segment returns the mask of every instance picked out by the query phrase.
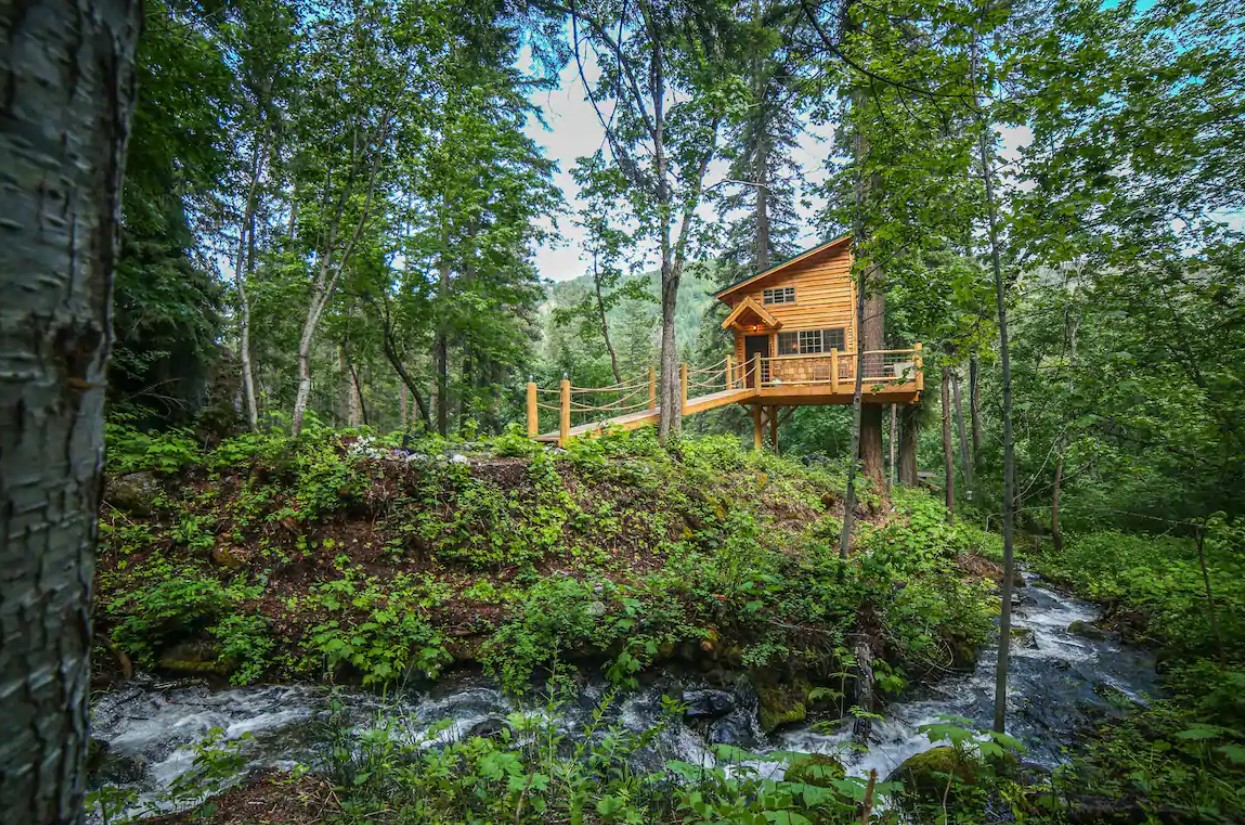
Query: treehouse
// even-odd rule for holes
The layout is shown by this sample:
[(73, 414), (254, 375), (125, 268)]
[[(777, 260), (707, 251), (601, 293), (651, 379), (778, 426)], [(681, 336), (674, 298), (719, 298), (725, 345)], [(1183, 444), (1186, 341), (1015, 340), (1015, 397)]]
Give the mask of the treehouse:
[[(779, 425), (800, 405), (851, 404), (854, 393), (857, 365), (861, 366), (863, 404), (909, 404), (918, 400), (923, 384), (921, 344), (911, 348), (857, 353), (856, 292), (851, 274), (853, 259), (849, 236), (818, 245), (783, 263), (727, 287), (714, 295), (731, 309), (721, 325), (733, 333), (733, 351), (713, 367), (691, 370), (683, 363), (680, 369), (682, 413), (691, 414), (738, 402), (750, 408), (754, 426), (754, 445), (760, 449), (767, 428), (773, 448), (777, 449)], [(565, 380), (557, 391), (528, 384), (528, 424), (531, 437), (563, 444), (570, 438), (613, 426), (629, 429), (658, 421), (660, 409), (655, 402), (655, 373), (650, 368), (645, 399), (645, 382), (601, 388), (574, 388)], [(559, 412), (559, 431), (538, 435), (541, 408)], [(541, 402), (540, 393), (558, 394), (558, 404)], [(600, 418), (610, 416), (572, 426), (574, 417)], [(705, 393), (689, 397), (689, 389)]]

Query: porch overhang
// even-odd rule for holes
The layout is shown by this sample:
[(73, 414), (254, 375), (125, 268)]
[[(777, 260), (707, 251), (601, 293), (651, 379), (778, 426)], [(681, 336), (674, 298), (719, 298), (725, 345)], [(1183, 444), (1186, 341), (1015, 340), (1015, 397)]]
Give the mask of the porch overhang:
[[(777, 331), (783, 324), (753, 298), (748, 296), (738, 304), (721, 324), (721, 329), (726, 329), (736, 326), (743, 328), (761, 325)], [(747, 320), (751, 317), (755, 318), (755, 321)]]

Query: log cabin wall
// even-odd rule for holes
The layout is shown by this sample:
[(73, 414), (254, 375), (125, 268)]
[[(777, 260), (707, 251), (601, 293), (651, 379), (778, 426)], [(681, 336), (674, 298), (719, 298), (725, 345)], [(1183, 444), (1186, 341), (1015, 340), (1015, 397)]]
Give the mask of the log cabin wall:
[[(856, 346), (855, 313), (855, 290), (851, 275), (853, 260), (849, 244), (837, 241), (776, 267), (764, 276), (718, 294), (732, 309), (750, 297), (782, 324), (779, 330), (734, 326), (736, 363), (745, 364), (745, 338), (749, 335), (768, 334), (770, 356), (781, 358), (778, 353), (778, 334), (808, 330), (839, 328), (844, 330), (843, 352), (854, 352)], [(790, 303), (764, 303), (765, 290), (789, 287), (794, 288), (795, 300)]]

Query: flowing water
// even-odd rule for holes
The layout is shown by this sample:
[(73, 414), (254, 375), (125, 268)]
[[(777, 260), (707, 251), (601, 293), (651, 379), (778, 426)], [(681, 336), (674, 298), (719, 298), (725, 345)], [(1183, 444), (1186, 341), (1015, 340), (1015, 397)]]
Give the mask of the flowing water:
[[(518, 707), (479, 677), (447, 680), (427, 694), (386, 700), (360, 691), (330, 691), (311, 687), (271, 686), (219, 690), (138, 680), (99, 698), (93, 709), (93, 734), (107, 746), (93, 783), (135, 789), (144, 803), (156, 803), (176, 779), (191, 769), (196, 745), (217, 727), (229, 741), (251, 734), (240, 745), (250, 770), (314, 763), (329, 724), (365, 729), (383, 720), (404, 734), (431, 745), (497, 729)], [(728, 743), (758, 752), (782, 750), (838, 755), (850, 773), (863, 776), (875, 768), (882, 779), (909, 756), (932, 746), (919, 728), (949, 715), (965, 717), (984, 728), (992, 721), (995, 648), (985, 650), (974, 672), (953, 675), (887, 706), (884, 721), (874, 722), (868, 750), (852, 749), (850, 723), (828, 732), (799, 727), (767, 737), (758, 728), (756, 694), (744, 683), (733, 690), (714, 689), (667, 676), (615, 700), (606, 719), (639, 732), (661, 721), (663, 694), (681, 699), (690, 706), (683, 720), (667, 726), (647, 757), (653, 760), (673, 758), (700, 764), (712, 763), (712, 744)], [(1014, 640), (1009, 691), (1009, 731), (1027, 746), (1026, 760), (1049, 767), (1061, 761), (1061, 751), (1079, 729), (1155, 692), (1154, 661), (1150, 653), (1109, 640), (1089, 640), (1066, 631), (1073, 621), (1092, 621), (1099, 615), (1095, 606), (1058, 594), (1030, 577), (1029, 586), (1017, 589), (1015, 625), (1030, 631)], [(589, 684), (575, 702), (548, 712), (550, 722), (569, 738), (579, 737), (608, 690), (602, 684)], [(330, 719), (330, 701), (340, 708)]]

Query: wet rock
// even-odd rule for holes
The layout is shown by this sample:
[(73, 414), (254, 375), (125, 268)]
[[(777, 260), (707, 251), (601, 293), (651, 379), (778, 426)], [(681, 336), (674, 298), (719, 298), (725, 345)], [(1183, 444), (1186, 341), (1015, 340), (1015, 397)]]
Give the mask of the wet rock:
[(958, 670), (972, 670), (976, 665), (980, 656), (980, 651), (978, 647), (966, 640), (957, 638), (949, 640), (949, 644), (952, 657), (952, 667)]
[(940, 746), (909, 757), (886, 780), (903, 783), (907, 795), (918, 801), (929, 802), (940, 802), (951, 778), (951, 795), (955, 796), (957, 787), (961, 790), (976, 783), (980, 766), (976, 761), (959, 753), (951, 746)]
[(502, 737), (503, 733), (508, 730), (508, 726), (505, 721), (498, 719), (487, 719), (473, 725), (467, 732), (467, 738), (479, 738), (496, 739)]
[(105, 500), (119, 509), (136, 516), (150, 516), (153, 510), (152, 503), (160, 489), (160, 483), (151, 472), (140, 471), (109, 479), (105, 491)]
[(86, 767), (88, 775), (93, 776), (98, 773), (110, 751), (110, 746), (108, 742), (91, 736), (88, 740)]
[(159, 669), (175, 675), (193, 675), (226, 676), (233, 670), (232, 664), (220, 657), (218, 648), (214, 643), (203, 641), (192, 641), (178, 644), (162, 653), (159, 659)]
[(791, 760), (782, 778), (788, 782), (798, 782), (819, 787), (831, 787), (833, 780), (844, 778), (845, 770), (842, 764), (832, 756), (817, 753), (800, 754)]
[(712, 689), (695, 689), (683, 691), (683, 702), (687, 705), (686, 716), (691, 719), (719, 719), (731, 712), (735, 707), (736, 703), (734, 695), (728, 691)]
[(1012, 627), (1011, 632), (1012, 643), (1016, 646), (1032, 649), (1036, 649), (1038, 646), (1034, 632), (1032, 629), (1025, 627)]
[(129, 785), (141, 782), (145, 778), (148, 771), (148, 762), (140, 755), (131, 753), (114, 755), (109, 753), (101, 758), (99, 768), (93, 775), (96, 782), (100, 785)]
[(1093, 640), (1105, 640), (1107, 636), (1106, 632), (1090, 623), (1082, 620), (1076, 620), (1069, 624), (1067, 628), (1067, 632), (1073, 635)]
[(758, 688), (759, 718), (762, 731), (767, 734), (783, 726), (805, 721), (807, 714), (806, 700), (809, 688), (808, 682), (798, 680), (794, 683), (769, 685)]

